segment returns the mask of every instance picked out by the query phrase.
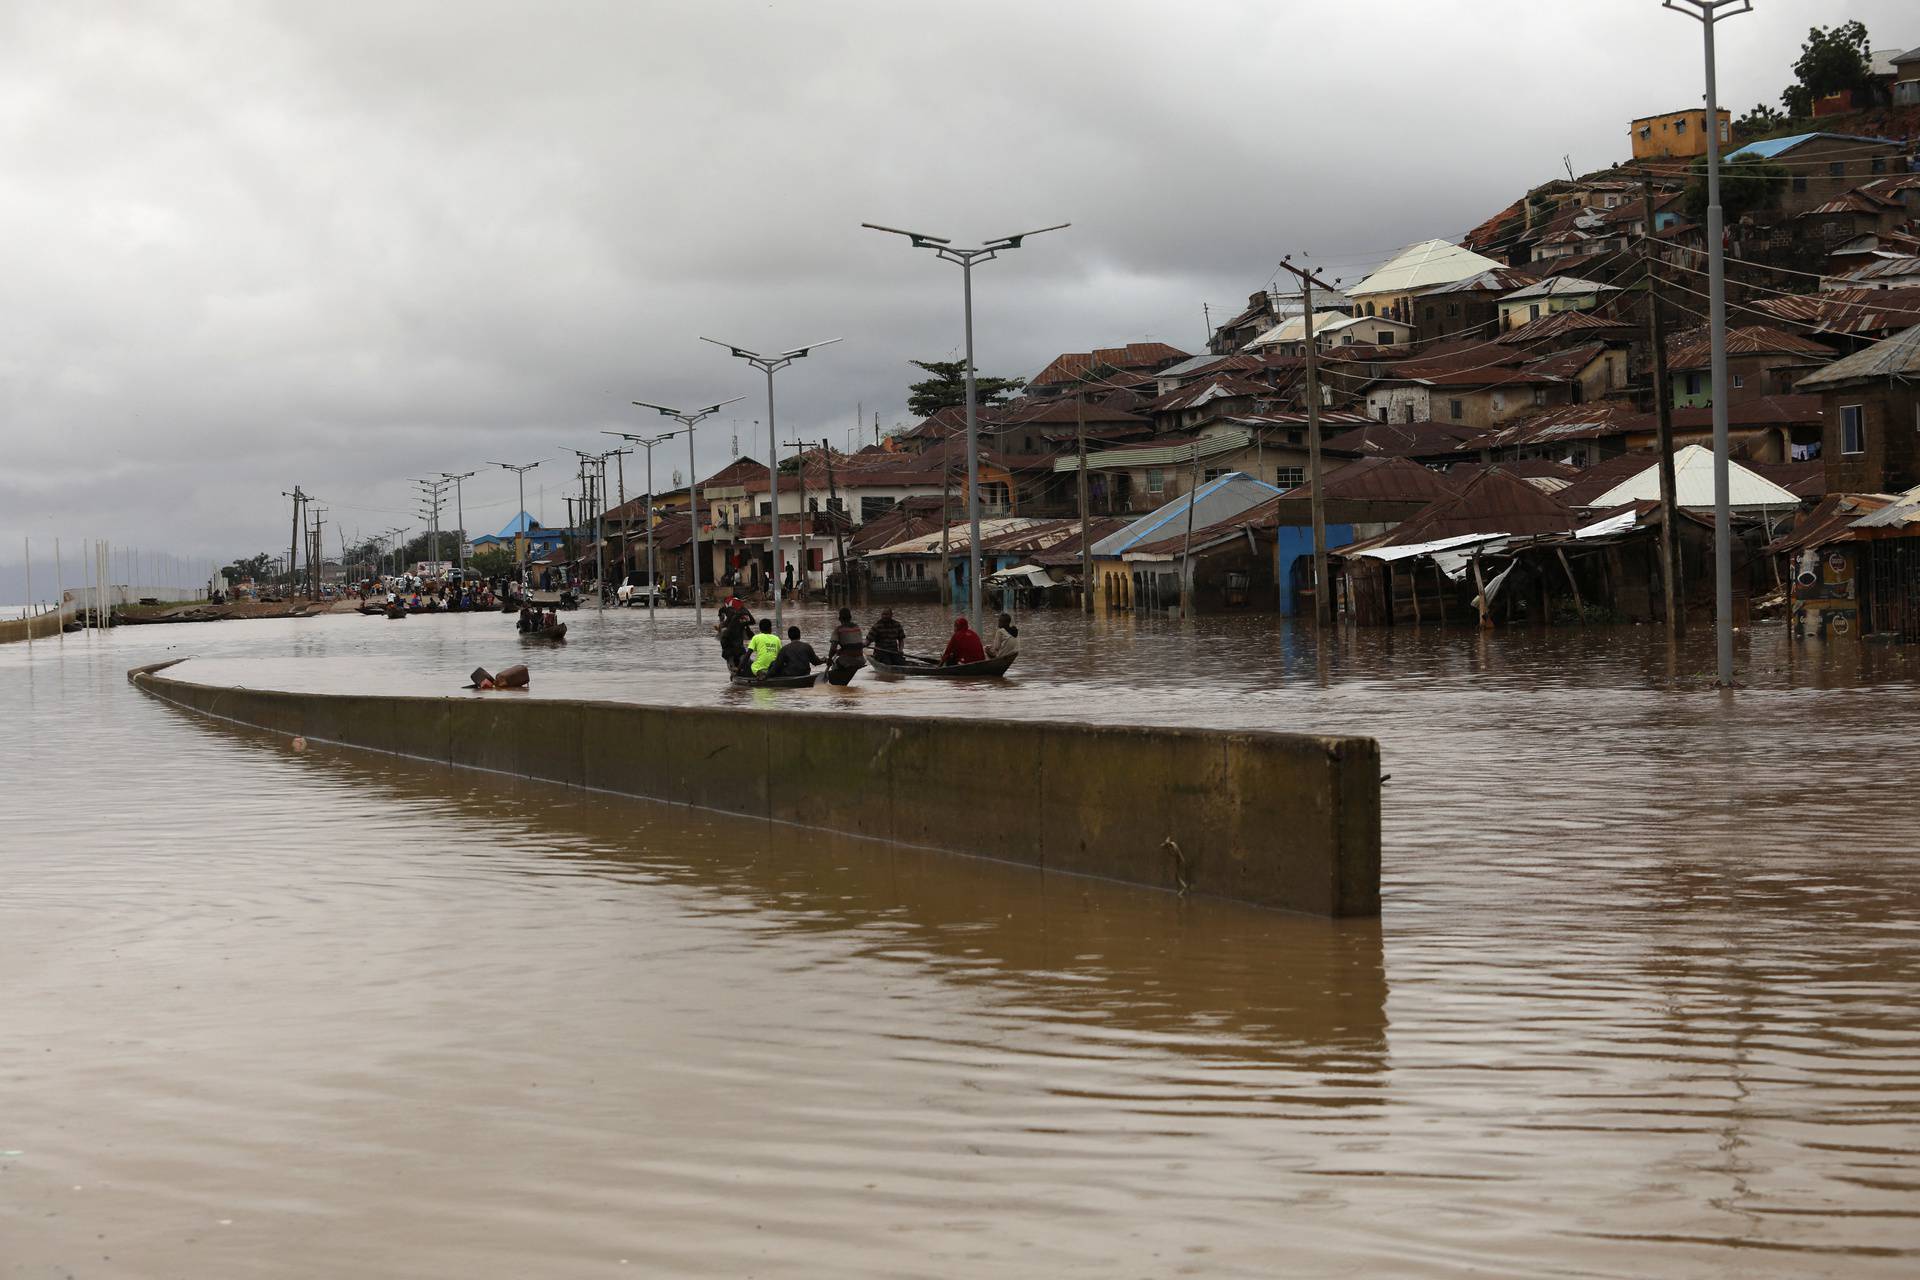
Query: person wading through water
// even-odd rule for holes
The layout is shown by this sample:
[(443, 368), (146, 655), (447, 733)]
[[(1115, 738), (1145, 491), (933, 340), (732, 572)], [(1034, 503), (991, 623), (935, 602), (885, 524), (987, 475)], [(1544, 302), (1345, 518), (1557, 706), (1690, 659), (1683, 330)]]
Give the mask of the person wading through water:
[(964, 617), (955, 618), (953, 633), (940, 660), (940, 665), (944, 666), (983, 662), (986, 656), (978, 633), (974, 632)]
[(867, 642), (874, 652), (876, 658), (898, 664), (903, 660), (903, 650), (906, 634), (901, 623), (895, 619), (891, 608), (882, 609), (880, 617), (868, 631)]
[(848, 684), (866, 663), (863, 653), (866, 641), (859, 626), (853, 623), (850, 609), (841, 608), (838, 615), (838, 624), (832, 634), (829, 651), (827, 677), (830, 684), (840, 686)]

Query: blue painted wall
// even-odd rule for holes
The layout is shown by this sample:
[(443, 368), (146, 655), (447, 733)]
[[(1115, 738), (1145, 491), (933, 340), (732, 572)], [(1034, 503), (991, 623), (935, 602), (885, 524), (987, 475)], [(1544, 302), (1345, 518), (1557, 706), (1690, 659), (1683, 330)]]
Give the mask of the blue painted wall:
[[(1303, 556), (1310, 562), (1313, 555), (1313, 531), (1311, 525), (1296, 526), (1282, 525), (1276, 531), (1275, 574), (1279, 584), (1280, 614), (1290, 617), (1295, 611), (1292, 570), (1296, 561)], [(1342, 546), (1357, 540), (1353, 526), (1329, 523), (1326, 527), (1327, 545), (1331, 548)]]

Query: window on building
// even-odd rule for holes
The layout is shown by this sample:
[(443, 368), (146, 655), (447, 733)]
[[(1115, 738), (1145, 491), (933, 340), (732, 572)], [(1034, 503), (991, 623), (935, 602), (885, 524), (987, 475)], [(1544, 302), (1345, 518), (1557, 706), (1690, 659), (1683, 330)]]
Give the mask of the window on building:
[(1690, 372), (1684, 375), (1685, 394), (1692, 396), (1700, 394), (1702, 389), (1702, 376), (1697, 372)]
[(1165, 484), (1165, 474), (1163, 470), (1155, 468), (1147, 470), (1146, 481), (1146, 488), (1149, 493), (1157, 494), (1164, 492)]
[(1724, 143), (1730, 141), (1730, 123), (1726, 121), (1721, 121), (1719, 125), (1720, 140)]
[(1798, 193), (1805, 193), (1807, 190), (1807, 179), (1802, 175), (1796, 175), (1792, 177), (1790, 185), (1793, 192)]
[(1845, 405), (1840, 408), (1842, 439), (1842, 452), (1846, 454), (1864, 454), (1864, 420), (1863, 405)]
[(896, 504), (894, 499), (886, 497), (863, 496), (860, 500), (861, 519), (863, 523), (884, 514)]
[(1459, 399), (1453, 399), (1449, 401), (1449, 408), (1450, 418), (1457, 421), (1463, 419), (1464, 411), (1463, 401)]
[(1541, 318), (1541, 308), (1539, 304), (1529, 304), (1528, 311), (1529, 321)]
[(1684, 118), (1674, 123), (1674, 132), (1677, 134), (1684, 134), (1687, 130), (1687, 122)]
[(1383, 346), (1390, 345), (1394, 342), (1394, 336), (1392, 332), (1383, 330), (1376, 333), (1376, 340), (1378, 344)]
[(1389, 408), (1386, 404), (1377, 405), (1377, 412), (1378, 420), (1386, 423), (1389, 419)]
[(770, 501), (764, 501), (759, 503), (758, 514), (763, 517), (768, 517), (771, 515), (772, 505)]
[(915, 563), (915, 577), (921, 579), (925, 579), (925, 564), (922, 560)]
[(1423, 307), (1424, 317), (1425, 321), (1432, 322), (1435, 318), (1435, 307), (1430, 304)]
[(1536, 406), (1544, 406), (1547, 402), (1547, 395), (1545, 387), (1536, 387), (1533, 391), (1533, 404)]
[(844, 514), (846, 510), (846, 504), (844, 499), (836, 497), (829, 497), (827, 505), (827, 510), (837, 514)]
[(1282, 466), (1276, 468), (1274, 485), (1284, 490), (1296, 488), (1305, 483), (1305, 472), (1303, 468), (1297, 467)]
[(1870, 161), (1870, 171), (1874, 174), (1881, 174), (1885, 172), (1886, 162), (1884, 157), (1873, 157)]
[(1232, 468), (1210, 467), (1203, 470), (1203, 483), (1209, 483), (1231, 473)]
[(1730, 384), (1733, 389), (1739, 389), (1744, 387), (1744, 375), (1739, 373), (1732, 373), (1730, 376)]
[(1446, 314), (1447, 318), (1457, 318), (1460, 313), (1460, 304), (1456, 303), (1448, 303), (1446, 306)]
[(1353, 336), (1349, 333), (1341, 335), (1341, 345), (1352, 345), (1353, 341)]
[(1644, 126), (1639, 131), (1640, 138), (1645, 139), (1650, 139), (1652, 130), (1650, 126)]
[(1844, 177), (1846, 170), (1845, 161), (1833, 161), (1829, 163), (1829, 175), (1835, 177)]

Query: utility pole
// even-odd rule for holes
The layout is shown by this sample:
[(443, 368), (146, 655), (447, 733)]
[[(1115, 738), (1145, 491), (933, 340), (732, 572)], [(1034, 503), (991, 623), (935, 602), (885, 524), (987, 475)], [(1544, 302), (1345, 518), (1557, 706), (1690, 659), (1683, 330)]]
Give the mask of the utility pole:
[(796, 576), (796, 599), (804, 604), (807, 591), (807, 575), (810, 567), (809, 540), (811, 513), (808, 508), (805, 469), (805, 454), (808, 442), (803, 440), (785, 442), (786, 447), (797, 449), (797, 471), (799, 487), (800, 533), (799, 541), (800, 568)]
[(1085, 407), (1084, 394), (1076, 395), (1076, 435), (1078, 462), (1078, 500), (1080, 524), (1079, 536), (1081, 556), (1083, 613), (1092, 615), (1094, 585), (1089, 533), (1089, 485), (1085, 422)]
[(950, 535), (950, 508), (952, 479), (951, 436), (949, 436), (943, 450), (943, 469), (940, 594), (943, 607), (951, 609), (952, 605)]
[(433, 571), (437, 573), (441, 554), (440, 517), (446, 480), (416, 480), (414, 481), (428, 505), (420, 514), (429, 521), (430, 532), (427, 561)]
[(1303, 317), (1306, 363), (1306, 392), (1309, 433), (1309, 472), (1312, 489), (1310, 504), (1314, 545), (1314, 594), (1316, 627), (1324, 628), (1331, 623), (1331, 595), (1329, 581), (1321, 451), (1322, 440), (1320, 395), (1318, 381), (1317, 345), (1313, 329), (1313, 287), (1316, 283), (1333, 292), (1335, 286), (1317, 278), (1311, 271), (1291, 265), (1290, 260), (1284, 259), (1279, 265), (1301, 281), (1303, 293)]
[(624, 456), (631, 453), (632, 449), (616, 449), (613, 453), (616, 464), (616, 475), (618, 490), (618, 502), (615, 510), (621, 511), (621, 539), (619, 573), (620, 582), (624, 585), (628, 574), (630, 515), (624, 511), (626, 501), (624, 487)]
[(1685, 633), (1673, 447), (1671, 390), (1666, 360), (1665, 337), (1654, 248), (1654, 208), (1650, 175), (1643, 174), (1643, 230), (1642, 253), (1649, 313), (1649, 337), (1652, 353), (1652, 374), (1657, 426), (1658, 475), (1662, 520), (1660, 547), (1664, 598), (1668, 634), (1676, 639)]
[(311, 582), (310, 591), (310, 598), (318, 598), (320, 586), (324, 576), (323, 572), (324, 550), (323, 528), (326, 509), (317, 507), (313, 513), (313, 524), (308, 556)]
[(1183, 620), (1187, 617), (1191, 606), (1193, 576), (1190, 557), (1195, 515), (1201, 485), (1199, 444), (1201, 438), (1196, 435), (1192, 444), (1187, 516), (1181, 563), (1180, 596), (1180, 615)]
[(853, 603), (852, 579), (846, 558), (843, 526), (849, 522), (840, 518), (843, 513), (836, 513), (839, 503), (830, 447), (825, 439), (821, 443), (828, 487), (828, 514), (834, 530), (837, 570), (841, 578), (843, 604), (850, 607)]
[(1729, 490), (1730, 464), (1724, 249), (1724, 222), (1720, 185), (1720, 132), (1717, 100), (1715, 26), (1719, 20), (1752, 11), (1751, 0), (1663, 0), (1663, 7), (1681, 12), (1701, 23), (1704, 43), (1708, 195), (1706, 235), (1709, 249), (1710, 285), (1709, 325), (1712, 390), (1716, 611), (1717, 685), (1730, 688), (1734, 682), (1731, 531)]
[(288, 568), (288, 595), (292, 596), (295, 582), (295, 570), (302, 526), (302, 506), (305, 500), (305, 496), (300, 486), (296, 486), (290, 493), (283, 491), (283, 496), (291, 498), (293, 502), (293, 507)]

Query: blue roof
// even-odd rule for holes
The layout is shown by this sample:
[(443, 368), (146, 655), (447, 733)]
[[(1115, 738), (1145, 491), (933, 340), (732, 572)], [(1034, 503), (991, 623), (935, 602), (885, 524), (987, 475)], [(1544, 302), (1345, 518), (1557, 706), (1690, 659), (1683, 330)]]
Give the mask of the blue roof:
[(1802, 134), (1761, 140), (1748, 144), (1729, 154), (1726, 158), (1730, 160), (1744, 156), (1755, 156), (1771, 159), (1808, 141), (1823, 138), (1850, 142), (1883, 144), (1901, 146), (1897, 140), (1875, 137), (1818, 132), (1810, 132)]
[(1238, 471), (1227, 473), (1203, 484), (1194, 494), (1178, 497), (1100, 540), (1091, 549), (1095, 555), (1113, 556), (1154, 539), (1153, 535), (1168, 536), (1162, 529), (1176, 519), (1184, 520), (1190, 495), (1195, 501), (1194, 528), (1204, 527), (1230, 518), (1284, 491)]
[(501, 539), (513, 538), (521, 533), (532, 529), (536, 523), (529, 514), (523, 510), (494, 536)]

